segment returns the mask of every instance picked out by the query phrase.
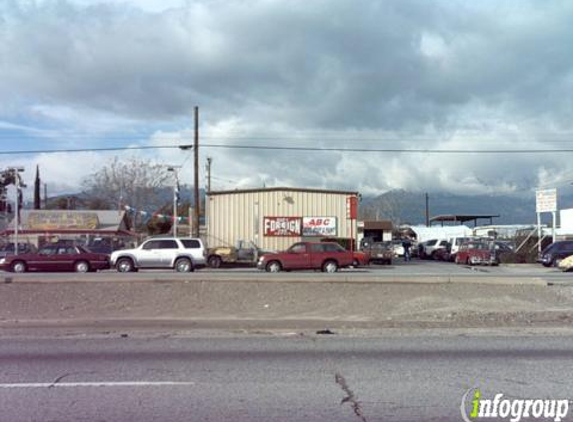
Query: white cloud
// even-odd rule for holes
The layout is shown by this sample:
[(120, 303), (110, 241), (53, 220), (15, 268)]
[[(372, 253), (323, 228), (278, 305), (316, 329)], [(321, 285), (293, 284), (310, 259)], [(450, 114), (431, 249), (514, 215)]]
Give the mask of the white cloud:
[[(193, 105), (201, 106), (201, 172), (203, 181), (205, 156), (213, 156), (213, 186), (225, 188), (283, 184), (356, 190), (373, 194), (396, 188), (458, 192), (519, 192), (554, 179), (563, 182), (573, 167), (565, 154), (511, 155), (306, 152), (208, 148), (207, 144), (294, 146), (391, 149), (470, 149), (563, 148), (573, 146), (573, 131), (573, 56), (569, 47), (573, 34), (573, 4), (561, 1), (543, 2), (506, 0), (491, 2), (388, 0), (288, 2), (256, 0), (234, 1), (122, 1), (70, 0), (11, 1), (0, 4), (0, 131), (14, 135), (24, 145), (24, 137), (37, 136), (36, 145), (62, 147), (191, 144)], [(72, 154), (22, 158), (31, 169), (40, 160), (43, 173), (55, 190), (73, 189), (94, 166), (102, 165), (110, 154)], [(166, 163), (183, 164), (182, 177), (192, 183), (192, 153), (162, 149), (148, 156)], [(11, 158), (1, 158), (9, 166)]]

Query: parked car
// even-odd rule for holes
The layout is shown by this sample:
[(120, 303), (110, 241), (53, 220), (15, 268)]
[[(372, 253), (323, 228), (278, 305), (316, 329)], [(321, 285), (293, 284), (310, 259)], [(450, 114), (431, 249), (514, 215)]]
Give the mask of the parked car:
[(567, 272), (573, 271), (573, 255), (563, 259), (559, 262), (558, 266), (562, 271)]
[(449, 260), (453, 262), (454, 262), (459, 248), (461, 244), (474, 240), (480, 240), (474, 237), (464, 236), (453, 236), (448, 239), (448, 241), (450, 245), (450, 249)]
[(491, 242), (491, 246), (496, 254), (496, 258), (498, 262), (501, 262), (501, 257), (505, 254), (510, 254), (514, 252), (514, 251), (510, 243), (496, 240)]
[(450, 242), (446, 242), (446, 245), (435, 250), (432, 254), (434, 260), (441, 261), (450, 261), (451, 259), (451, 252), (452, 246)]
[(260, 257), (257, 265), (258, 269), (270, 272), (276, 272), (294, 270), (319, 269), (325, 272), (337, 272), (339, 268), (352, 266), (355, 259), (354, 253), (345, 249), (337, 243), (329, 242), (300, 242), (294, 244), (284, 252), (270, 254), (266, 254)]
[(393, 250), (393, 251), (395, 257), (399, 257), (404, 256), (405, 250), (404, 251), (403, 241), (401, 240), (393, 240), (391, 243)]
[(220, 246), (208, 248), (207, 253), (207, 263), (210, 268), (219, 268), (224, 265), (229, 266), (256, 266), (258, 259), (258, 257), (266, 253), (270, 253), (271, 251), (261, 249), (251, 241), (239, 240), (234, 247), (228, 246)]
[(201, 240), (197, 238), (161, 237), (154, 237), (145, 241), (138, 247), (134, 249), (119, 250), (111, 253), (110, 264), (120, 272), (127, 272), (136, 271), (140, 269), (163, 269), (167, 268), (174, 269), (178, 272), (189, 272), (206, 265), (206, 250)]
[[(14, 243), (8, 243), (0, 246), (0, 258), (5, 257), (9, 255), (13, 255), (16, 249)], [(36, 252), (36, 248), (32, 245), (28, 243), (18, 243), (18, 254), (25, 254), (32, 253)]]
[(498, 265), (499, 261), (496, 253), (490, 242), (484, 241), (472, 241), (461, 244), (455, 259), (455, 264), (476, 265)]
[(569, 256), (573, 255), (573, 241), (558, 241), (553, 243), (548, 246), (542, 251), (540, 256), (538, 260), (541, 264), (547, 267), (554, 266), (559, 266), (560, 261)]
[(369, 255), (370, 262), (376, 264), (380, 264), (391, 265), (394, 257), (394, 250), (393, 245), (389, 242), (374, 242), (370, 243), (368, 247), (364, 249), (364, 252)]
[(67, 271), (84, 272), (95, 271), (110, 268), (109, 255), (96, 253), (91, 252), (81, 246), (68, 245), (62, 244), (51, 244), (40, 248), (37, 253), (29, 253), (14, 255), (9, 255), (0, 259), (0, 269), (17, 273), (21, 273), (29, 271)]
[(359, 267), (368, 266), (370, 263), (370, 254), (366, 252), (362, 251), (353, 251), (353, 262), (352, 266), (355, 267)]
[(432, 239), (422, 243), (421, 250), (419, 250), (421, 259), (435, 259), (435, 252), (439, 249), (444, 249), (448, 246), (448, 241), (444, 239)]

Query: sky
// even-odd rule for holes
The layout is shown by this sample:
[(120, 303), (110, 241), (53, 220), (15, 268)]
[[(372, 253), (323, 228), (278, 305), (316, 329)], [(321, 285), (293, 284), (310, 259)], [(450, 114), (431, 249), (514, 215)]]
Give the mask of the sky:
[[(82, 182), (117, 156), (123, 160), (143, 158), (165, 165), (180, 165), (182, 182), (193, 183), (193, 152), (170, 149), (44, 153), (38, 151), (186, 145), (193, 143), (193, 107), (199, 106), (200, 158), (201, 184), (205, 183), (205, 158), (212, 157), (212, 186), (213, 190), (278, 186), (339, 189), (377, 195), (393, 189), (461, 194), (512, 194), (533, 196), (536, 188), (555, 187), (567, 190), (573, 180), (573, 6), (570, 0), (299, 0), (1, 0), (0, 13), (0, 167), (24, 166), (26, 180), (31, 186), (37, 164), (51, 195), (81, 190)], [(496, 150), (504, 153), (479, 153), (475, 150)], [(264, 149), (270, 147), (299, 149)]]

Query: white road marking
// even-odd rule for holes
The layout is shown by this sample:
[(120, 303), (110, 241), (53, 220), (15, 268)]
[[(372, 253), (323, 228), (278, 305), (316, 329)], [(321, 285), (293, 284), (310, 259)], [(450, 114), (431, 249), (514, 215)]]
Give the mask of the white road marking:
[(102, 382), (81, 382), (33, 383), (0, 383), (0, 389), (39, 388), (66, 388), (89, 387), (153, 387), (176, 386), (190, 386), (196, 384), (193, 382), (177, 382), (165, 381), (161, 382), (139, 381), (134, 381), (112, 382), (100, 381)]

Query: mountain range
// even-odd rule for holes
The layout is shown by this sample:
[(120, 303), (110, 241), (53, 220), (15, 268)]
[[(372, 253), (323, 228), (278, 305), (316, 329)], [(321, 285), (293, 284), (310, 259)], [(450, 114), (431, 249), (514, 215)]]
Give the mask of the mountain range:
[[(534, 194), (526, 197), (515, 195), (459, 195), (448, 193), (429, 193), (429, 217), (446, 214), (465, 214), (500, 215), (492, 220), (494, 224), (532, 224), (536, 223), (535, 200)], [(392, 190), (378, 196), (362, 196), (359, 208), (359, 218), (363, 220), (390, 220), (395, 224), (425, 224), (426, 203), (425, 198), (425, 193), (417, 193), (400, 190)], [(171, 204), (173, 192), (171, 188), (166, 188), (158, 190), (158, 203)], [(559, 209), (573, 208), (573, 193), (569, 194), (561, 194), (558, 199)], [(193, 199), (191, 186), (182, 186), (181, 193), (181, 202), (192, 203)], [(551, 215), (542, 213), (542, 222), (549, 224)], [(69, 197), (70, 195), (49, 198), (51, 203), (61, 198)], [(488, 224), (489, 220), (480, 219), (477, 224)], [(201, 188), (200, 196), (203, 203), (205, 196), (205, 192)], [(82, 194), (76, 194), (81, 203)], [(26, 204), (30, 209), (32, 204)]]
[[(429, 193), (429, 217), (446, 214), (479, 214), (500, 215), (493, 219), (493, 224), (536, 224), (535, 196), (525, 197), (514, 195), (476, 195), (470, 196), (445, 193)], [(365, 220), (390, 220), (397, 224), (425, 224), (426, 202), (424, 193), (414, 193), (401, 190), (394, 190), (375, 197), (363, 197), (360, 206), (361, 218)], [(573, 195), (560, 195), (558, 201), (559, 209), (573, 208)], [(550, 222), (551, 214), (542, 214), (542, 220), (545, 224)], [(478, 224), (489, 224), (489, 220), (478, 220)]]

